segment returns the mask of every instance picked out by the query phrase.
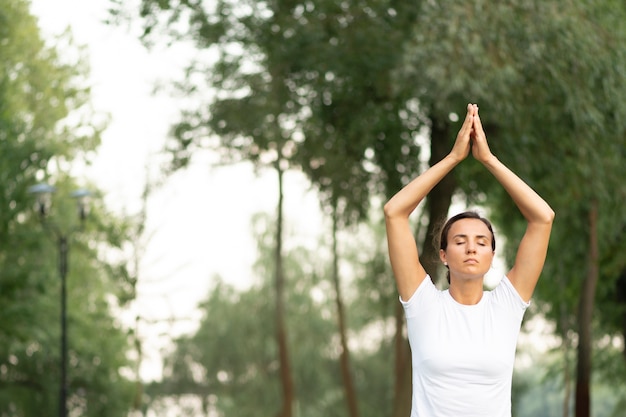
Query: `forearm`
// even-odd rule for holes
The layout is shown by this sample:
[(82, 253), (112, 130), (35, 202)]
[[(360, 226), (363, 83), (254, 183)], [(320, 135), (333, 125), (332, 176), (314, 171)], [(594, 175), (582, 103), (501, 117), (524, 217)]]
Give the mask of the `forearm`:
[(554, 212), (545, 200), (520, 178), (493, 155), (482, 164), (490, 171), (511, 197), (522, 214), (528, 222), (537, 223), (552, 223), (554, 216)]
[(414, 211), (417, 206), (436, 185), (461, 161), (449, 155), (431, 167), (404, 187), (397, 193), (385, 204), (384, 210), (386, 218), (397, 217), (407, 217)]

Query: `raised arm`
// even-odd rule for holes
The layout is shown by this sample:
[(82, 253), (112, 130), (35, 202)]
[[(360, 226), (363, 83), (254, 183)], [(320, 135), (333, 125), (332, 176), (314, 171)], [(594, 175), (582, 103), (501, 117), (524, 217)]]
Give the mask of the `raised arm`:
[(475, 105), (469, 104), (467, 108), (467, 115), (459, 132), (452, 150), (446, 157), (413, 180), (392, 197), (384, 206), (389, 256), (400, 297), (404, 300), (408, 300), (426, 277), (426, 273), (420, 262), (417, 247), (409, 222), (409, 216), (432, 189), (440, 181), (460, 162), (468, 156), (470, 149), (470, 137), (472, 130), (473, 116), (478, 111)]
[(525, 300), (529, 302), (544, 265), (553, 221), (555, 214), (549, 205), (529, 186), (495, 157), (490, 150), (477, 111), (474, 117), (474, 128), (472, 132), (472, 155), (490, 171), (508, 193), (515, 203), (527, 222), (527, 228), (518, 248), (514, 265), (507, 276), (520, 295)]

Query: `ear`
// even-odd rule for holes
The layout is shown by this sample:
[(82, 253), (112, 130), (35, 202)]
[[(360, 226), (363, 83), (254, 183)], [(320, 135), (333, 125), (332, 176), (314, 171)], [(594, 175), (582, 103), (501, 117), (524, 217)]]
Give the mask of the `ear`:
[(445, 250), (441, 249), (440, 248), (439, 255), (440, 259), (442, 263), (446, 264), (447, 262), (447, 258)]

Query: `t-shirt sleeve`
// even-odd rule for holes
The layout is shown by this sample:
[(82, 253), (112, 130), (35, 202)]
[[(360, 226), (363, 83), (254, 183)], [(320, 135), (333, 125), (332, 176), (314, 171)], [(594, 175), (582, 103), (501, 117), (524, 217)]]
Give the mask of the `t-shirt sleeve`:
[(530, 302), (525, 302), (510, 281), (505, 275), (501, 281), (492, 292), (492, 296), (496, 299), (499, 304), (506, 307), (510, 311), (515, 314), (522, 316), (526, 310), (530, 306)]
[(399, 296), (399, 300), (403, 307), (404, 307), (406, 318), (409, 318), (417, 316), (423, 311), (427, 311), (430, 305), (436, 301), (440, 291), (436, 288), (429, 275), (428, 274), (409, 299), (405, 301)]

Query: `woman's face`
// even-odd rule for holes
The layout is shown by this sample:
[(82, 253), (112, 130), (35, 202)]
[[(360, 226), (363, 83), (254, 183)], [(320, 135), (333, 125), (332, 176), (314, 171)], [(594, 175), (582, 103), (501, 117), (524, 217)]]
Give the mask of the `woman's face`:
[(459, 278), (463, 279), (482, 278), (490, 268), (493, 260), (494, 254), (491, 244), (493, 237), (487, 226), (479, 219), (468, 218), (459, 220), (452, 224), (448, 232), (447, 241), (447, 248), (440, 250), (440, 257), (442, 262), (446, 263), (450, 271), (450, 275), (451, 279)]

